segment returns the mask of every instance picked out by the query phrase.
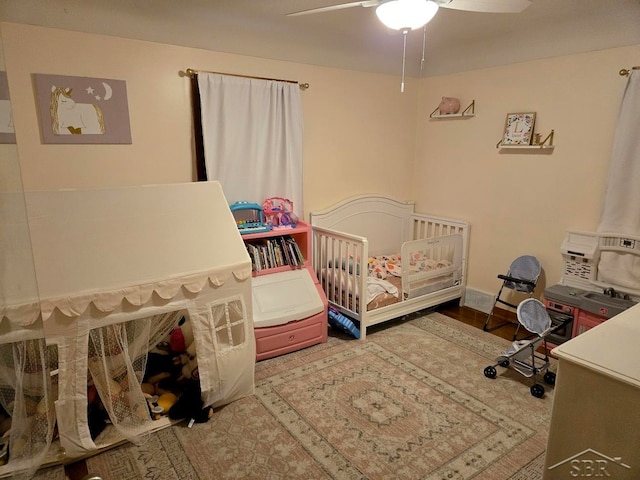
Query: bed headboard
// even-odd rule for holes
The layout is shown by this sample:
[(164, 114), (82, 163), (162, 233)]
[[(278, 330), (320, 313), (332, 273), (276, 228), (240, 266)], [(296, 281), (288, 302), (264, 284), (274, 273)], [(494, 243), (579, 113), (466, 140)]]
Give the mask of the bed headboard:
[(410, 240), (411, 230), (411, 216), (414, 211), (414, 202), (403, 202), (379, 195), (363, 195), (350, 198), (326, 209), (310, 213), (310, 219), (311, 225), (349, 233), (367, 238), (369, 245), (369, 255), (387, 254), (396, 252), (404, 241)]

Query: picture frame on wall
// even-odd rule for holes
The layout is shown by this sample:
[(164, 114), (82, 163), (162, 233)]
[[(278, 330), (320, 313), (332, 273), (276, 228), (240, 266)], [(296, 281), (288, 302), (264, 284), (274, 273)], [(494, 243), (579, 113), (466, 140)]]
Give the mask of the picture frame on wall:
[(16, 144), (16, 137), (13, 123), (12, 114), (7, 77), (6, 71), (0, 71), (0, 144)]
[(506, 117), (502, 141), (501, 142), (502, 145), (530, 145), (533, 139), (536, 114), (535, 112), (529, 112), (525, 113), (509, 113)]
[(35, 86), (42, 142), (47, 144), (132, 144), (126, 85), (125, 80), (45, 74), (33, 74)]

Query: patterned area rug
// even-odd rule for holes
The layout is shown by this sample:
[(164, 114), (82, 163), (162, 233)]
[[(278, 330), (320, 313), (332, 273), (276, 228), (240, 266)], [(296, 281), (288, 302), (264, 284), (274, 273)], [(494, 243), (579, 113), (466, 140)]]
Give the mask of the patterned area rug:
[(142, 446), (125, 445), (87, 459), (88, 470), (106, 480), (141, 479), (260, 479), (411, 479), (434, 479), (531, 480), (541, 478), (553, 392), (549, 386), (543, 399), (534, 398), (528, 391), (532, 381), (512, 370), (499, 367), (497, 379), (484, 378), (483, 369), (508, 348), (509, 342), (437, 313), (388, 323), (369, 334), (363, 342), (332, 333), (327, 343), (256, 364), (256, 393), (217, 410), (210, 422), (187, 428), (183, 423), (148, 436)]

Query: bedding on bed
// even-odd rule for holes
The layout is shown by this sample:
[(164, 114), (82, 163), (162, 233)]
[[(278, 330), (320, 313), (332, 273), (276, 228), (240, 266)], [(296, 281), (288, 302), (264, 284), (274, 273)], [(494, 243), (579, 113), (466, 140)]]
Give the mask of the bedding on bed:
[[(381, 294), (387, 294), (399, 299), (399, 288), (402, 285), (395, 285), (390, 281), (374, 277), (367, 277), (367, 303), (369, 303), (377, 296)], [(346, 289), (349, 291), (353, 291), (352, 280), (353, 277), (344, 270), (329, 270), (329, 284), (335, 286), (340, 289)], [(359, 294), (358, 285), (356, 285), (355, 290), (357, 295)], [(327, 273), (323, 272), (323, 281), (326, 277)], [(359, 274), (355, 277), (359, 279)], [(399, 277), (398, 280), (402, 281)]]
[[(403, 268), (401, 255), (395, 255), (370, 257), (368, 261), (368, 272), (369, 276), (381, 279), (385, 279), (390, 276), (401, 277)], [(410, 272), (422, 272), (445, 267), (451, 266), (452, 262), (445, 260), (436, 261), (427, 257), (419, 252), (413, 252), (409, 259), (408, 268)]]
[[(393, 254), (370, 257), (368, 261), (367, 292), (366, 302), (368, 311), (401, 301), (403, 263), (401, 255)], [(447, 260), (433, 260), (418, 252), (413, 252), (404, 266), (410, 272), (424, 272), (451, 266), (451, 262)], [(349, 259), (347, 268), (347, 262), (343, 260), (339, 269), (332, 269), (333, 262), (329, 262), (330, 277), (329, 283), (341, 289), (347, 287), (347, 291), (354, 291), (352, 287), (353, 269), (353, 259)], [(356, 278), (360, 278), (358, 266), (356, 262)], [(356, 284), (355, 293), (359, 295), (358, 289)], [(323, 271), (323, 278), (327, 273)]]

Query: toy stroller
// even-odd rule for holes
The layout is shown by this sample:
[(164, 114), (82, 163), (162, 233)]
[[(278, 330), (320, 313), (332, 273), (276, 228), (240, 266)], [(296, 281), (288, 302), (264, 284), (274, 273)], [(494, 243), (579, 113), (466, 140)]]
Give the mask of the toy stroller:
[[(529, 390), (534, 397), (540, 398), (544, 396), (545, 390), (543, 386), (536, 382), (536, 376), (545, 371), (543, 378), (545, 383), (555, 385), (556, 374), (548, 370), (550, 364), (547, 352), (546, 336), (563, 327), (564, 322), (554, 327), (543, 303), (536, 299), (530, 298), (521, 302), (517, 308), (517, 318), (521, 325), (534, 335), (526, 339), (514, 341), (511, 348), (504, 354), (498, 357), (495, 364), (484, 369), (484, 375), (489, 378), (494, 379), (497, 375), (496, 365), (506, 368), (511, 367), (518, 372), (528, 378), (533, 377), (535, 381)], [(542, 341), (544, 343), (545, 355), (541, 355), (536, 350)]]

